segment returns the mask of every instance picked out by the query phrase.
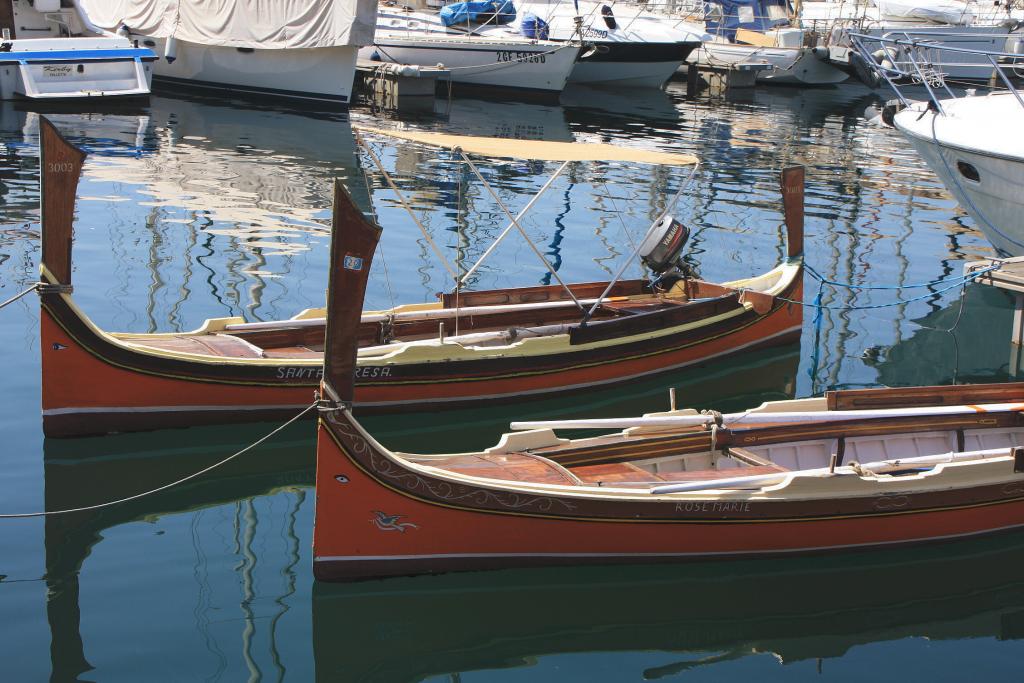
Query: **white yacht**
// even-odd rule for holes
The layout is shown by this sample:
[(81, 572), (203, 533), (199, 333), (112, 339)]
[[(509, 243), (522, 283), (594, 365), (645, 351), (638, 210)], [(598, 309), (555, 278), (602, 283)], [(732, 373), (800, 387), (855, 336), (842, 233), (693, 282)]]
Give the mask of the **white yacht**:
[(728, 67), (740, 64), (756, 64), (769, 66), (757, 74), (757, 81), (786, 85), (834, 85), (847, 80), (849, 74), (828, 63), (828, 49), (808, 46), (805, 30), (794, 22), (797, 15), (788, 0), (710, 0), (704, 4), (703, 15), (705, 29), (714, 37), (690, 56), (689, 63), (707, 67)]
[[(1020, 10), (1011, 10), (1011, 3), (985, 4), (955, 0), (873, 0), (869, 2), (803, 2), (801, 15), (803, 26), (819, 36), (819, 44), (828, 48), (830, 62), (864, 79), (865, 71), (851, 47), (850, 32), (878, 37), (898, 37), (907, 33), (927, 39), (930, 43), (955, 46), (983, 52), (1013, 51), (1016, 40), (1008, 41), (1008, 33), (1019, 34)], [(955, 63), (944, 65), (943, 71), (951, 78), (985, 81), (991, 74), (991, 68), (986, 60), (976, 55), (963, 52)], [(869, 81), (873, 87), (877, 82)]]
[[(894, 89), (899, 99), (898, 103), (887, 106), (880, 117), (903, 134), (998, 251), (1013, 256), (1024, 255), (1024, 144), (1020, 131), (1024, 128), (1024, 94), (1014, 87), (1018, 63), (1024, 63), (1016, 53), (992, 52), (982, 55), (967, 48), (927, 42), (926, 38), (913, 35), (906, 38), (883, 38), (854, 34), (854, 47), (860, 55), (871, 54), (879, 46), (888, 56), (900, 51), (908, 59), (903, 63), (887, 58), (873, 67)], [(963, 90), (950, 88), (940, 65), (960, 63), (967, 57), (985, 57), (1001, 89), (978, 94), (972, 89)], [(926, 101), (914, 101), (912, 96), (926, 96)]]
[(672, 21), (632, 4), (584, 0), (516, 0), (516, 25), (521, 25), (532, 17), (541, 19), (549, 39), (559, 41), (582, 40), (587, 44), (570, 78), (570, 82), (594, 86), (637, 87), (663, 87), (695, 49), (708, 37), (700, 27), (674, 25)]
[(108, 32), (92, 33), (72, 8), (63, 8), (60, 0), (0, 0), (0, 99), (24, 99), (41, 100), (124, 97), (144, 97), (149, 95), (155, 52), (139, 47), (127, 38)]
[(893, 116), (893, 124), (906, 137), (959, 203), (974, 219), (978, 227), (998, 251), (1013, 256), (1024, 255), (1024, 195), (1020, 192), (1024, 184), (1024, 140), (1019, 133), (1024, 127), (1024, 108), (1016, 92), (1000, 92), (941, 100), (941, 111), (928, 102), (915, 103)]
[(581, 50), (580, 42), (559, 42), (527, 37), (506, 21), (495, 21), (493, 12), (486, 15), (439, 13), (421, 4), (417, 6), (381, 5), (378, 11), (376, 34), (372, 45), (361, 49), (359, 58), (373, 61), (426, 66), (442, 65), (450, 71), (451, 82), (459, 85), (494, 89), (504, 93), (533, 91), (557, 96), (566, 85)]
[(295, 0), (291, 2), (266, 2), (262, 0), (219, 0), (215, 3), (196, 0), (64, 0), (74, 6), (83, 20), (100, 30), (117, 31), (154, 50), (161, 58), (154, 65), (154, 82), (167, 86), (234, 92), (312, 102), (347, 105), (351, 99), (358, 47), (372, 42), (376, 17), (373, 6), (362, 0)]

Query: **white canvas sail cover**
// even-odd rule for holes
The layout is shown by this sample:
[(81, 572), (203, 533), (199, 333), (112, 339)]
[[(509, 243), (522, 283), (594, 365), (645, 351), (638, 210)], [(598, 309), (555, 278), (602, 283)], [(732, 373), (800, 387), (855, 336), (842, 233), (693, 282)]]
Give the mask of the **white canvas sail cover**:
[(373, 43), (378, 0), (75, 0), (79, 10), (90, 22), (101, 28), (114, 31), (124, 24), (134, 33), (155, 37), (173, 36), (180, 40), (203, 45), (269, 49), (294, 48), (311, 48), (352, 45), (361, 46)]
[(968, 4), (957, 0), (874, 0), (874, 4), (878, 7), (882, 17), (907, 20), (921, 20), (940, 24), (961, 25), (971, 25), (975, 18)]

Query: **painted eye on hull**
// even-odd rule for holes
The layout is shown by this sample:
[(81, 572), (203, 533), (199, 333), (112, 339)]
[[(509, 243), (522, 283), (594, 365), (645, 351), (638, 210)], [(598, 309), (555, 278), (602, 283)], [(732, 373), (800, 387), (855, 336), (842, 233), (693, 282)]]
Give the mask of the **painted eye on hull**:
[(964, 161), (957, 161), (957, 169), (964, 178), (974, 182), (980, 182), (980, 174), (977, 168), (971, 164)]

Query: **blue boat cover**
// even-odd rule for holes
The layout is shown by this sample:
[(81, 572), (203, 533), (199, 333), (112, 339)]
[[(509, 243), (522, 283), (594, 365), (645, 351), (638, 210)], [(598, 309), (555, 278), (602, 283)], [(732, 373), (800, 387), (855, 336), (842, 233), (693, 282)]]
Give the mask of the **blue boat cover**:
[(542, 40), (547, 40), (549, 37), (549, 26), (547, 22), (533, 14), (527, 13), (522, 19), (520, 25), (520, 30), (523, 36), (531, 39)]
[(442, 8), (440, 12), (441, 21), (446, 27), (459, 24), (465, 24), (469, 22), (497, 24), (506, 24), (512, 22), (517, 15), (512, 0), (476, 0), (474, 1), (453, 3)]
[(709, 33), (727, 38), (730, 42), (735, 41), (736, 30), (740, 28), (757, 31), (763, 31), (789, 23), (789, 16), (792, 10), (788, 0), (707, 0), (704, 5), (705, 13), (705, 27)]

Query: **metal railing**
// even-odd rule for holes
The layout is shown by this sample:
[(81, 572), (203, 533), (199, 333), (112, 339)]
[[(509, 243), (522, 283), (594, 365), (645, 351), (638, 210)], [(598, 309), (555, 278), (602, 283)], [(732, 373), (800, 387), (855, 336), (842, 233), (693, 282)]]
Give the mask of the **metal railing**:
[[(1014, 82), (1024, 76), (1024, 53), (966, 48), (939, 41), (976, 38), (976, 34), (948, 32), (908, 31), (892, 31), (884, 36), (850, 33), (852, 46), (864, 67), (874, 73), (892, 89), (904, 105), (910, 105), (912, 101), (905, 91), (907, 87), (923, 86), (932, 104), (939, 113), (944, 115), (943, 101), (962, 97), (952, 87), (964, 87), (969, 92), (978, 79), (950, 78), (950, 73), (957, 69), (988, 70), (987, 82), (991, 88), (1012, 93), (1020, 105), (1024, 108), (1024, 99)], [(1004, 38), (1004, 48), (1009, 43), (1024, 50), (1024, 34), (1002, 34), (988, 37)]]

